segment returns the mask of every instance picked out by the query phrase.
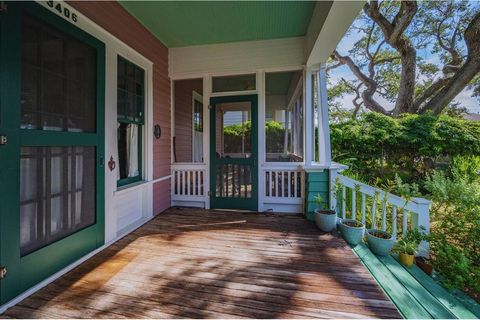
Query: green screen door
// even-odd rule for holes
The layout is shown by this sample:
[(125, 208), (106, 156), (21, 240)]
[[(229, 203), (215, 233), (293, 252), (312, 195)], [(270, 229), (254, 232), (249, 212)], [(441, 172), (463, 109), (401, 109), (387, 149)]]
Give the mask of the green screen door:
[(103, 44), (35, 2), (6, 2), (7, 9), (0, 13), (0, 133), (1, 137), (0, 150), (0, 266), (7, 270), (6, 276), (0, 280), (0, 304), (7, 302), (103, 244), (104, 236), (103, 196), (104, 192), (103, 156), (104, 148), (104, 74), (105, 52)]
[(210, 190), (211, 208), (252, 210), (256, 211), (258, 207), (258, 189), (257, 176), (258, 164), (257, 103), (257, 96), (252, 94), (247, 96), (211, 97), (210, 124), (211, 150), (210, 157), (211, 161), (210, 172)]

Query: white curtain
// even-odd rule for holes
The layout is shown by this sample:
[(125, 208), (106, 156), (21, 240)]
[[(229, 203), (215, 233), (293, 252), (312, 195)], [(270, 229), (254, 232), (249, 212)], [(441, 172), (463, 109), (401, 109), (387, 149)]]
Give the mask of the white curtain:
[(134, 177), (139, 175), (138, 164), (138, 125), (130, 124), (127, 128), (127, 155), (128, 173), (128, 177)]

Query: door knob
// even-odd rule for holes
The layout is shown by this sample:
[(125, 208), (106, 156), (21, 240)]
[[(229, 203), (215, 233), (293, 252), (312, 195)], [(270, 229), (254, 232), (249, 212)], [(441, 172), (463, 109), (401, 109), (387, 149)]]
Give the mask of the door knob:
[(8, 139), (6, 135), (0, 135), (0, 145), (6, 145), (8, 141)]

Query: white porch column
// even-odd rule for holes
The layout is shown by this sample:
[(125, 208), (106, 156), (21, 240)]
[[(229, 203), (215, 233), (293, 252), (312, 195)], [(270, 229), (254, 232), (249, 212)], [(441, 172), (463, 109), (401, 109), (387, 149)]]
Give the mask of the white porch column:
[(315, 152), (314, 137), (315, 133), (314, 128), (314, 115), (313, 94), (313, 90), (312, 75), (314, 71), (312, 68), (308, 68), (305, 72), (304, 83), (304, 93), (305, 91), (304, 100), (304, 140), (305, 144), (304, 151), (304, 159), (306, 167), (311, 167), (315, 161)]
[(317, 78), (318, 82), (317, 90), (318, 104), (317, 114), (318, 134), (318, 143), (319, 161), (320, 165), (327, 166), (329, 167), (331, 164), (331, 151), (330, 138), (329, 125), (328, 106), (327, 87), (326, 68), (326, 64), (322, 63), (318, 72)]

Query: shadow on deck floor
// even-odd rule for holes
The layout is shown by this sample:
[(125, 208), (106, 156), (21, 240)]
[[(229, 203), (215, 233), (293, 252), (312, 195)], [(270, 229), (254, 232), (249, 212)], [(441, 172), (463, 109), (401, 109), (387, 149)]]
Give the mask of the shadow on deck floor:
[(54, 282), (5, 312), (2, 316), (21, 318), (161, 318), (360, 318), (370, 317), (399, 318), (399, 313), (352, 251), (343, 240), (334, 235), (320, 233), (315, 227), (300, 216), (216, 211), (171, 208), (145, 225), (126, 236)]

